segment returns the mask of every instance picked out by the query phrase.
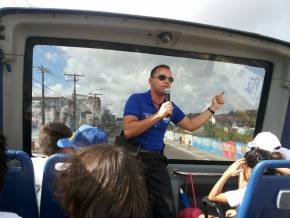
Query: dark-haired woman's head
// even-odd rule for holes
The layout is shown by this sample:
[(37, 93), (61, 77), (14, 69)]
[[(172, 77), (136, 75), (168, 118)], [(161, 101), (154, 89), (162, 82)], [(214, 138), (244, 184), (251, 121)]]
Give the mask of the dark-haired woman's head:
[(63, 171), (58, 179), (56, 195), (60, 200), (65, 210), (71, 217), (78, 218), (91, 218), (95, 217), (104, 218), (141, 218), (146, 216), (147, 207), (147, 195), (146, 188), (140, 168), (136, 158), (123, 149), (115, 146), (103, 145), (95, 145), (78, 152), (73, 156), (71, 164), (67, 170)]
[[(271, 152), (257, 148), (252, 148), (250, 151), (246, 152), (244, 156), (246, 165), (250, 168), (252, 169), (261, 161), (266, 160), (281, 159), (281, 157), (280, 153), (275, 152)], [(264, 173), (267, 174), (274, 174), (274, 170), (273, 169), (269, 169)]]

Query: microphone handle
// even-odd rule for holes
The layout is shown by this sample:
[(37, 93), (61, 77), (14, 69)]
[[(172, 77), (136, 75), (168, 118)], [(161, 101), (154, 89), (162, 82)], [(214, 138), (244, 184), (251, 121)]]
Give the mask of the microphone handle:
[(165, 102), (170, 101), (170, 93), (165, 93)]
[[(166, 89), (168, 90), (165, 90), (165, 102), (171, 101), (170, 100), (170, 89)], [(171, 115), (167, 115), (166, 118), (163, 119), (170, 120), (171, 119)]]
[[(165, 93), (165, 102), (170, 101), (170, 93)], [(171, 115), (167, 115), (166, 118), (167, 119), (171, 119)]]

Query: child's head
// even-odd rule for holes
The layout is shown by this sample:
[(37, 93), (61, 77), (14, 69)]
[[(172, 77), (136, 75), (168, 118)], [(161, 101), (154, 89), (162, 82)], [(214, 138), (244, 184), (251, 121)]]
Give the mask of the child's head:
[(41, 128), (39, 138), (39, 144), (43, 154), (50, 156), (51, 155), (61, 152), (61, 150), (57, 145), (57, 141), (61, 138), (68, 138), (72, 136), (72, 131), (64, 124), (60, 122), (52, 122), (50, 123), (45, 125)]
[(76, 152), (71, 161), (71, 165), (64, 171), (60, 175), (57, 181), (57, 190), (56, 195), (60, 200), (65, 210), (74, 218), (87, 217), (101, 217), (99, 218), (114, 217), (122, 218), (124, 217), (141, 218), (146, 216), (147, 202), (147, 195), (146, 188), (136, 157), (130, 154), (125, 150), (116, 146), (104, 145), (93, 145)]

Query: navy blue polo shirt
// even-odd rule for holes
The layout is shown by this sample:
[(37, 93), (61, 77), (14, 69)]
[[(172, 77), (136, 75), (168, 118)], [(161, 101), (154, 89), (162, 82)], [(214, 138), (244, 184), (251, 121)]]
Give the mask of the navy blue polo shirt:
[[(124, 116), (128, 115), (132, 115), (136, 117), (140, 120), (142, 120), (154, 114), (158, 111), (154, 105), (151, 96), (150, 89), (148, 92), (142, 93), (136, 93), (131, 95), (128, 99), (125, 106), (124, 112)], [(164, 142), (163, 141), (165, 132), (170, 121), (169, 119), (162, 119), (159, 121), (141, 135), (134, 137), (134, 140), (141, 144), (143, 149), (151, 151), (162, 151), (164, 146)], [(173, 102), (173, 112), (171, 117), (171, 121), (176, 124), (180, 122), (185, 116), (183, 112)]]

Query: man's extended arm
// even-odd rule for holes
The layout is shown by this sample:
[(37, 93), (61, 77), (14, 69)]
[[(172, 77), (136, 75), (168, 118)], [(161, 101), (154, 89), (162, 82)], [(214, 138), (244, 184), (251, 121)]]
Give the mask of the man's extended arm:
[[(212, 114), (209, 110), (205, 110), (197, 116), (190, 119), (188, 117), (184, 117), (178, 124), (179, 127), (186, 129), (190, 131), (193, 131), (199, 128), (206, 122), (211, 118)], [(212, 104), (210, 107), (210, 108), (212, 111), (216, 111), (223, 106), (224, 102), (224, 96), (223, 98), (224, 92), (221, 92), (220, 94), (213, 97), (212, 100)]]

